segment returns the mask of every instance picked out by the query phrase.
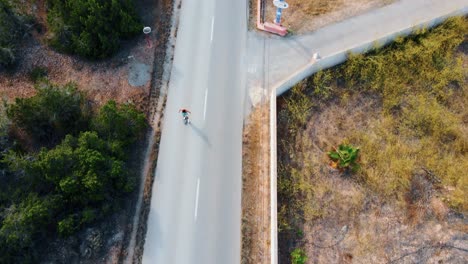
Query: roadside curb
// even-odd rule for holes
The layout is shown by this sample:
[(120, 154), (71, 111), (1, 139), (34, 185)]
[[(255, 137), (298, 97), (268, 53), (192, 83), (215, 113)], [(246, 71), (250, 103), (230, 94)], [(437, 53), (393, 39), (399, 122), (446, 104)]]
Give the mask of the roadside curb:
[(276, 94), (273, 89), (270, 96), (270, 202), (271, 206), (270, 215), (271, 228), (270, 233), (270, 240), (271, 264), (278, 264), (278, 242), (277, 219), (277, 132), (277, 122), (276, 118), (277, 114), (276, 98)]

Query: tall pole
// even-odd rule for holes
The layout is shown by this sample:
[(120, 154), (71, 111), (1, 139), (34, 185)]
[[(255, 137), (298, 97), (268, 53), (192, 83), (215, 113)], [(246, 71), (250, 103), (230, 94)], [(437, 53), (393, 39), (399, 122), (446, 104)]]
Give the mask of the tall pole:
[(282, 10), (288, 7), (288, 4), (283, 0), (274, 0), (273, 3), (277, 8), (276, 15), (276, 17), (274, 21), (275, 24), (280, 25), (281, 23)]

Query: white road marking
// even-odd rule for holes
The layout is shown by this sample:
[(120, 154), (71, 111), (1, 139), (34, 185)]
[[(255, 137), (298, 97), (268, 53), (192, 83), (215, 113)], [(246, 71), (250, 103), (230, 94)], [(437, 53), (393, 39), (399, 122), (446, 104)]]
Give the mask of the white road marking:
[(206, 112), (207, 102), (208, 88), (206, 88), (205, 93), (204, 106), (204, 110), (203, 117), (205, 121), (206, 118)]
[(211, 41), (210, 39), (211, 43), (213, 40), (214, 26), (214, 16), (212, 17), (211, 30)]
[(195, 211), (194, 218), (196, 222), (198, 211), (198, 206), (199, 192), (200, 178), (198, 178), (197, 181), (196, 197), (195, 206)]

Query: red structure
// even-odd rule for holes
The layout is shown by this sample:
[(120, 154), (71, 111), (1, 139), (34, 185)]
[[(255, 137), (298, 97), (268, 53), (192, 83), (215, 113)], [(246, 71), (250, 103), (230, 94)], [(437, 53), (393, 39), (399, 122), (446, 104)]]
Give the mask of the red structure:
[(287, 28), (283, 27), (281, 24), (277, 24), (268, 22), (264, 22), (264, 20), (265, 0), (258, 0), (257, 3), (257, 28), (261, 30), (276, 34), (282, 36), (288, 35), (287, 34)]

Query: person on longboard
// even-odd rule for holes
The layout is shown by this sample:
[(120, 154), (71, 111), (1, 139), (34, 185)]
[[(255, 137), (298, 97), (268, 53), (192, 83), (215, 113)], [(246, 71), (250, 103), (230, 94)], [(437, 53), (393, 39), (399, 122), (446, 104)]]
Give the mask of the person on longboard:
[(180, 108), (178, 112), (182, 114), (183, 119), (185, 123), (186, 124), (190, 123), (189, 117), (189, 113), (190, 115), (191, 113), (188, 109), (182, 108)]

